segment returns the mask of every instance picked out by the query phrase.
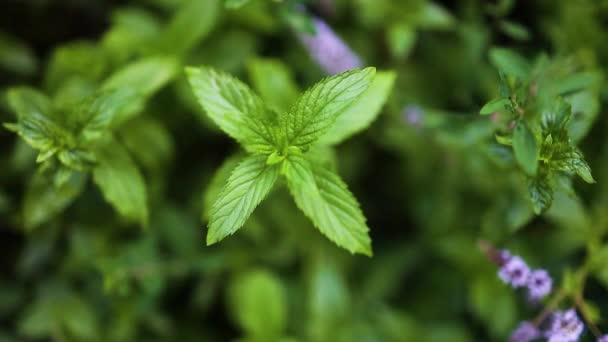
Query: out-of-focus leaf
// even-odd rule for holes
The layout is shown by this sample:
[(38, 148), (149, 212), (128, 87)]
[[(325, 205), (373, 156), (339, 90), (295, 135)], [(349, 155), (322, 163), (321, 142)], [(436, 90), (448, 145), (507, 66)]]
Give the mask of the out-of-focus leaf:
[(192, 48), (207, 34), (211, 31), (218, 19), (220, 10), (220, 0), (192, 0), (182, 2), (182, 5), (160, 37), (160, 42), (159, 47), (161, 52), (179, 55), (185, 54)]
[(128, 219), (135, 221), (146, 227), (148, 220), (147, 193), (146, 186), (143, 178), (128, 152), (122, 145), (112, 139), (101, 146), (96, 150), (97, 164), (93, 169), (93, 180), (99, 187), (106, 200), (122, 215)]
[(45, 82), (46, 88), (49, 92), (53, 93), (65, 82), (73, 78), (78, 78), (87, 80), (92, 82), (96, 82), (103, 76), (107, 69), (107, 63), (104, 52), (99, 46), (89, 42), (75, 42), (62, 46), (55, 50), (48, 65), (45, 77)]
[(76, 171), (69, 173), (68, 179), (61, 184), (57, 185), (46, 175), (42, 173), (37, 173), (30, 182), (26, 191), (23, 206), (23, 214), (24, 224), (26, 228), (31, 229), (35, 228), (46, 222), (61, 212), (72, 203), (75, 199), (83, 190), (87, 179), (86, 175)]
[(512, 142), (515, 156), (517, 161), (522, 168), (528, 175), (533, 176), (537, 173), (539, 149), (534, 135), (524, 120), (519, 120), (516, 125), (514, 130)]
[(229, 304), (233, 315), (236, 322), (246, 334), (255, 337), (264, 337), (268, 340), (274, 340), (281, 336), (286, 327), (287, 308), (287, 296), (286, 291), (280, 279), (268, 271), (260, 269), (250, 270), (239, 275), (232, 280), (229, 290)]
[(490, 101), (483, 106), (480, 110), (480, 114), (483, 115), (487, 115), (492, 114), (496, 112), (505, 112), (507, 108), (507, 106), (511, 104), (510, 103), (509, 99), (505, 98), (497, 98)]
[(369, 87), (357, 100), (338, 117), (332, 127), (319, 139), (318, 144), (331, 145), (336, 144), (365, 129), (373, 122), (380, 113), (382, 108), (392, 91), (396, 76), (395, 72), (387, 71), (379, 71)]
[(299, 89), (290, 70), (281, 61), (273, 59), (265, 59), (258, 58), (251, 60), (248, 64), (248, 72), (254, 88), (267, 105), (279, 112), (283, 112), (289, 109), (289, 106), (295, 101), (299, 94)]
[(548, 209), (551, 205), (553, 200), (553, 190), (547, 179), (540, 176), (533, 179), (528, 182), (528, 189), (535, 213), (538, 215), (542, 213)]
[(492, 48), (489, 53), (490, 60), (494, 65), (495, 67), (509, 75), (515, 76), (521, 79), (526, 79), (530, 76), (531, 66), (526, 59), (512, 50), (504, 48)]
[(148, 170), (157, 171), (168, 164), (173, 157), (175, 148), (173, 139), (170, 133), (160, 121), (150, 118), (144, 117), (140, 117), (127, 122), (121, 126), (118, 132), (121, 141), (133, 156), (142, 166)]
[(390, 26), (386, 33), (386, 39), (389, 46), (392, 54), (394, 58), (401, 59), (406, 58), (410, 53), (416, 41), (416, 32), (412, 28), (407, 25), (403, 24), (396, 24), (391, 26)]
[(20, 75), (28, 76), (35, 72), (38, 66), (38, 62), (32, 50), (23, 42), (15, 38), (4, 33), (0, 32), (0, 68), (13, 73)]

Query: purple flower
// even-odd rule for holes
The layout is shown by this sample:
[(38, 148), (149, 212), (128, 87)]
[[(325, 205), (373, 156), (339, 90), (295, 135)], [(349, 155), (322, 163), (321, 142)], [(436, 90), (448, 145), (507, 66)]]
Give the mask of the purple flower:
[(608, 335), (605, 335), (603, 336), (599, 338), (598, 338), (597, 342), (608, 342)]
[(551, 292), (552, 288), (552, 280), (548, 272), (542, 269), (532, 271), (528, 277), (527, 286), (529, 291), (529, 295), (531, 300), (539, 300), (543, 298)]
[(584, 325), (577, 315), (575, 309), (571, 309), (564, 312), (559, 311), (554, 313), (551, 324), (547, 332), (546, 331), (547, 342), (574, 342), (578, 341), (584, 329)]
[(334, 75), (350, 69), (360, 68), (362, 64), (361, 60), (339, 36), (323, 21), (317, 18), (312, 18), (315, 29), (315, 34), (302, 33), (298, 33), (298, 38), (308, 51), (310, 55), (321, 67), (327, 74)]
[(530, 269), (520, 256), (512, 256), (502, 265), (500, 269), (498, 274), (501, 280), (515, 288), (521, 287), (527, 284), (528, 277), (530, 273)]
[(527, 321), (522, 321), (519, 325), (515, 331), (512, 334), (509, 341), (512, 342), (528, 342), (540, 337), (541, 334), (538, 328), (533, 324)]
[(424, 115), (422, 108), (416, 105), (408, 105), (403, 109), (402, 114), (403, 120), (410, 125), (414, 127), (419, 127), (422, 125), (423, 117), (423, 113)]

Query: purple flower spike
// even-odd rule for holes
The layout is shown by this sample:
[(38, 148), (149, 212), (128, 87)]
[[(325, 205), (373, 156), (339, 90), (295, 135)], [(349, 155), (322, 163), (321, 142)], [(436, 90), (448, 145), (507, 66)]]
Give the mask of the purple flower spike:
[(543, 298), (551, 292), (552, 288), (552, 280), (550, 276), (547, 271), (540, 269), (532, 272), (529, 276), (527, 285), (529, 292), (530, 299), (535, 301)]
[(546, 333), (547, 341), (550, 342), (574, 342), (578, 341), (583, 331), (584, 327), (583, 323), (579, 318), (574, 309), (571, 309), (564, 312), (558, 312), (554, 313), (550, 328)]
[(608, 342), (608, 335), (605, 335), (601, 337), (596, 341), (599, 342)]
[(529, 268), (522, 258), (518, 256), (512, 256), (504, 263), (500, 269), (498, 274), (501, 280), (515, 288), (526, 286), (530, 272)]
[(301, 42), (306, 48), (311, 56), (321, 67), (326, 73), (332, 75), (356, 68), (360, 68), (362, 64), (361, 60), (339, 36), (323, 21), (317, 18), (312, 18), (315, 29), (315, 34), (298, 33), (298, 37)]
[(538, 338), (542, 335), (539, 330), (535, 325), (527, 321), (525, 321), (520, 323), (516, 330), (513, 332), (509, 340), (511, 342), (528, 342)]

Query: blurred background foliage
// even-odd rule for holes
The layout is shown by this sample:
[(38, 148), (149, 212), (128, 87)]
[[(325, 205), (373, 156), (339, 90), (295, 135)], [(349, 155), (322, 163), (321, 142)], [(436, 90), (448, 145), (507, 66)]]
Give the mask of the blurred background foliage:
[[(135, 161), (147, 193), (147, 214), (115, 210), (83, 172), (56, 175), (38, 171), (35, 150), (8, 130), (0, 130), (0, 249), (2, 253), (0, 279), (0, 340), (113, 341), (504, 341), (519, 321), (533, 316), (538, 310), (497, 280), (495, 269), (476, 248), (479, 238), (512, 249), (534, 264), (547, 268), (558, 283), (591, 253), (595, 261), (585, 294), (599, 326), (608, 329), (608, 246), (603, 243), (608, 221), (608, 152), (606, 109), (607, 89), (603, 81), (608, 61), (605, 38), (608, 27), (608, 1), (602, 0), (335, 0), (304, 1), (138, 0), (3, 0), (0, 9), (0, 122), (15, 122), (4, 92), (14, 85), (31, 85), (47, 95), (59, 112), (113, 83), (130, 83), (146, 89), (146, 97), (112, 131), (120, 145), (109, 153), (127, 153)], [(367, 131), (338, 146), (334, 164), (360, 202), (371, 229), (375, 257), (353, 256), (326, 241), (297, 209), (284, 186), (276, 188), (237, 234), (211, 247), (204, 246), (206, 212), (239, 148), (210, 122), (195, 101), (182, 72), (183, 66), (205, 64), (234, 73), (264, 97), (288, 92), (284, 77), (294, 77), (301, 90), (325, 76), (295, 38), (297, 30), (307, 30), (307, 16), (301, 6), (329, 23), (370, 66), (397, 71), (396, 86), (381, 116)], [(479, 114), (480, 108), (500, 94), (499, 69), (525, 78), (534, 73), (539, 91), (552, 95), (562, 94), (573, 107), (569, 136), (585, 155), (597, 184), (589, 185), (577, 179), (554, 193), (552, 207), (536, 216), (526, 188), (526, 176), (517, 165), (511, 149), (495, 140), (510, 122)], [(282, 109), (290, 102), (276, 97), (272, 105)], [(59, 188), (51, 184), (68, 176)]]

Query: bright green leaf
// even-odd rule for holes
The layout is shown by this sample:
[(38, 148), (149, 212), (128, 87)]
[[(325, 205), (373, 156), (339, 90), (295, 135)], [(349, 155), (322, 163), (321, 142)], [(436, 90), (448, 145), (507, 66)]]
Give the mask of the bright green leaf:
[(348, 250), (352, 253), (360, 253), (371, 256), (371, 243), (365, 218), (356, 199), (339, 176), (324, 167), (313, 164), (301, 157), (293, 155), (287, 160), (286, 175), (290, 191), (295, 199), (297, 205), (313, 222), (316, 227), (328, 238), (339, 246)]
[(294, 105), (286, 114), (280, 117), (281, 126), (286, 132), (288, 145), (306, 148), (331, 129), (339, 116), (352, 106), (369, 87), (372, 83), (376, 72), (375, 68), (367, 68), (360, 70), (352, 70), (324, 79), (316, 84), (299, 97)]
[(144, 226), (147, 225), (148, 218), (147, 197), (146, 185), (143, 178), (128, 152), (122, 145), (112, 140), (98, 148), (96, 152), (97, 160), (97, 164), (93, 169), (93, 177), (94, 181), (99, 187), (106, 200), (115, 207), (118, 212), (125, 217), (131, 220), (136, 221)]
[(207, 242), (209, 245), (215, 243), (236, 232), (245, 222), (260, 202), (265, 198), (272, 188), (279, 174), (279, 167), (275, 165), (269, 167), (266, 163), (266, 156), (262, 155), (252, 155), (247, 157), (235, 168), (214, 205), (211, 210)]
[(229, 135), (237, 140), (248, 151), (255, 152), (270, 153), (278, 148), (276, 125), (276, 114), (267, 108), (259, 97), (250, 90), (245, 84), (225, 73), (204, 67), (200, 68), (187, 67), (186, 71), (191, 86), (200, 104), (206, 111), (209, 117), (223, 130)]
[(319, 144), (330, 145), (336, 144), (363, 130), (367, 127), (376, 119), (392, 90), (396, 76), (394, 72), (388, 71), (381, 71), (376, 73), (374, 80), (366, 91), (349, 107), (340, 115), (337, 118), (335, 122), (324, 135), (321, 136), (318, 141)]

